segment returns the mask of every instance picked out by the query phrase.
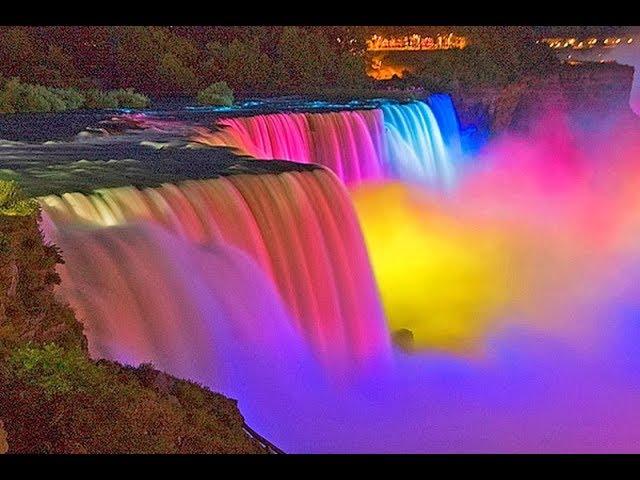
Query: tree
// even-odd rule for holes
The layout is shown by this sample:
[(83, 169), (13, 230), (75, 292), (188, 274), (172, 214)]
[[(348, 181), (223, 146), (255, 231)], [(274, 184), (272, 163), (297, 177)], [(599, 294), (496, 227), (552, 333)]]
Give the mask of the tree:
[(336, 85), (343, 87), (357, 87), (365, 85), (367, 82), (368, 78), (366, 74), (366, 64), (363, 56), (356, 55), (347, 51), (343, 51), (338, 57), (338, 63)]
[(77, 84), (80, 76), (76, 68), (72, 57), (64, 52), (62, 48), (56, 45), (50, 45), (48, 49), (47, 54), (42, 64), (44, 67), (44, 75), (36, 76), (37, 83), (63, 88), (68, 86)]
[(155, 42), (150, 28), (140, 27), (123, 27), (117, 31), (116, 57), (117, 87), (132, 87), (140, 90), (147, 91), (155, 89), (157, 82), (156, 74), (158, 62), (165, 52), (160, 50)]
[(325, 39), (317, 35), (313, 35), (301, 28), (293, 26), (288, 26), (283, 29), (279, 43), (279, 58), (286, 73), (288, 84), (296, 90), (303, 91), (327, 84), (325, 76), (325, 72), (330, 69), (331, 55)]
[(0, 92), (0, 113), (16, 113), (20, 99), (22, 91), (19, 78), (15, 77), (6, 82)]
[(227, 63), (227, 50), (219, 41), (214, 41), (206, 44), (206, 48), (204, 60), (200, 64), (198, 69), (201, 79), (206, 85), (214, 82), (225, 75), (225, 70)]
[(173, 53), (165, 53), (157, 69), (158, 79), (160, 82), (159, 91), (169, 93), (179, 92), (192, 93), (197, 89), (198, 80), (194, 72), (188, 67)]
[(269, 56), (261, 52), (257, 40), (251, 40), (245, 43), (239, 40), (233, 40), (229, 46), (225, 55), (226, 63), (224, 70), (224, 77), (235, 90), (253, 92), (266, 92), (273, 88), (277, 81), (273, 76), (274, 74), (273, 62)]
[(233, 92), (226, 82), (222, 81), (223, 82), (217, 82), (210, 85), (205, 89), (199, 92), (198, 91), (197, 99), (198, 103), (205, 105), (223, 105), (230, 106), (233, 104), (234, 98)]
[(31, 31), (28, 27), (13, 27), (6, 30), (0, 34), (0, 64), (6, 76), (29, 76), (38, 60), (37, 53), (36, 43)]

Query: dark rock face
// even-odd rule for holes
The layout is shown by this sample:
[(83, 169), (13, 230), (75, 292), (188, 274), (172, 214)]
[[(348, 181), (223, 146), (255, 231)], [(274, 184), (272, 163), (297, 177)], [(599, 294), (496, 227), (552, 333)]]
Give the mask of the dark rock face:
[(65, 347), (78, 347), (86, 352), (86, 342), (81, 324), (76, 320), (72, 310), (67, 306), (59, 303), (54, 294), (53, 287), (61, 281), (54, 267), (63, 261), (57, 248), (43, 243), (36, 216), (28, 216), (0, 216), (0, 353), (14, 345), (29, 342), (36, 344), (55, 343)]
[(407, 329), (403, 328), (394, 332), (392, 338), (395, 345), (402, 350), (406, 352), (410, 352), (414, 350), (414, 337), (413, 332)]
[(473, 124), (494, 134), (509, 130), (518, 131), (526, 131), (550, 110), (566, 112), (571, 120), (584, 124), (594, 120), (622, 114), (627, 115), (632, 114), (629, 103), (634, 71), (634, 67), (613, 63), (581, 63), (574, 65), (563, 64), (554, 74), (526, 78), (522, 81), (502, 87), (487, 87), (455, 92), (453, 96), (463, 129)]
[(525, 88), (524, 83), (509, 84), (505, 87), (486, 87), (454, 92), (452, 96), (460, 120), (461, 128), (465, 129), (472, 125), (480, 129), (495, 133), (503, 131), (508, 128), (511, 123), (513, 115)]
[(568, 107), (571, 112), (585, 112), (604, 115), (629, 109), (629, 103), (634, 73), (634, 67), (615, 63), (585, 63), (574, 65), (566, 65), (559, 73), (557, 82), (568, 103)]

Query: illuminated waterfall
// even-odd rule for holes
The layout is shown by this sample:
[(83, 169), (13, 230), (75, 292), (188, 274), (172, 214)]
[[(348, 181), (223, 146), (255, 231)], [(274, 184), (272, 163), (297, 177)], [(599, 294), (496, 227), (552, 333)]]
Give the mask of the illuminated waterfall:
[(61, 272), (63, 294), (83, 322), (93, 358), (105, 358), (135, 365), (148, 361), (163, 370), (219, 388), (228, 389), (232, 382), (233, 369), (246, 354), (242, 350), (259, 349), (274, 359), (286, 353), (289, 362), (299, 361), (304, 351), (278, 295), (267, 277), (250, 257), (236, 248), (222, 244), (201, 248), (151, 223), (143, 222), (106, 228), (90, 228), (66, 225), (48, 232), (64, 251), (65, 265)]
[(448, 151), (449, 158), (455, 163), (461, 156), (463, 152), (460, 130), (460, 123), (452, 100), (450, 96), (445, 94), (434, 94), (429, 97), (427, 102), (433, 113), (437, 121), (443, 140)]
[[(89, 195), (71, 193), (41, 198), (45, 214), (58, 229), (75, 224), (99, 227), (117, 226), (147, 222), (163, 228), (198, 246), (234, 247), (246, 253), (273, 283), (298, 330), (303, 333), (319, 356), (328, 363), (359, 362), (386, 355), (388, 340), (377, 292), (360, 229), (348, 196), (339, 180), (327, 170), (317, 169), (312, 171), (262, 175), (237, 175), (202, 181), (187, 181), (179, 185), (165, 184), (157, 188), (140, 189), (128, 187), (101, 190)], [(144, 251), (127, 254), (128, 250), (146, 247), (114, 239), (122, 246), (127, 272), (113, 270), (112, 282), (146, 282), (151, 291), (158, 276), (140, 279), (149, 261)], [(95, 246), (95, 252), (86, 252), (87, 268), (103, 268), (99, 261), (102, 247)], [(146, 315), (146, 309), (137, 308), (125, 315), (137, 316), (137, 323), (152, 321), (154, 315)], [(156, 301), (154, 294), (138, 300), (147, 306), (148, 302), (162, 301), (171, 291), (168, 286), (160, 295), (164, 298)], [(74, 278), (81, 278), (68, 271), (63, 274), (64, 284), (75, 285)], [(62, 235), (60, 245), (66, 254), (77, 249), (74, 243), (66, 244)], [(104, 320), (98, 318), (88, 318), (94, 329), (107, 328), (97, 325)], [(255, 317), (255, 329), (263, 328), (262, 315)], [(95, 309), (78, 306), (89, 317)], [(165, 267), (167, 276), (172, 276), (172, 265)], [(181, 316), (176, 313), (173, 322), (181, 322)], [(105, 287), (111, 283), (110, 276), (104, 280)], [(246, 302), (239, 299), (237, 309)], [(164, 255), (174, 255), (170, 248)]]
[(425, 181), (430, 184), (445, 186), (449, 185), (453, 180), (454, 172), (437, 120), (430, 107), (423, 102), (413, 102), (405, 105), (388, 104), (382, 105), (387, 142), (387, 161), (390, 171), (391, 177), (414, 182)]
[(431, 105), (417, 101), (401, 104), (386, 103), (377, 109), (320, 113), (280, 113), (222, 119), (218, 123), (219, 130), (213, 132), (205, 129), (196, 129), (192, 138), (196, 142), (212, 146), (230, 146), (242, 153), (258, 159), (284, 159), (302, 163), (314, 163), (328, 167), (348, 185), (384, 178), (393, 178), (439, 186), (449, 186), (455, 176), (453, 161), (459, 156), (460, 142), (454, 108), (448, 96), (434, 96)]
[[(187, 128), (185, 134), (214, 145), (244, 146), (256, 155), (307, 155), (293, 160), (318, 163), (324, 152), (339, 151), (338, 164), (283, 173), (243, 174), (143, 188), (126, 187), (42, 197), (44, 231), (63, 251), (61, 292), (84, 323), (92, 355), (135, 364), (146, 360), (174, 375), (195, 380), (236, 399), (248, 425), (290, 453), (604, 453), (632, 453), (640, 450), (640, 431), (636, 407), (640, 402), (640, 253), (637, 240), (640, 233), (640, 134), (634, 125), (579, 141), (555, 119), (545, 119), (538, 138), (501, 137), (490, 145), (450, 195), (439, 195), (409, 182), (446, 185), (454, 178), (458, 136), (447, 98), (431, 98), (428, 104), (383, 105), (380, 109), (327, 114), (287, 114), (228, 120), (229, 126), (213, 133), (205, 128)], [(391, 358), (384, 368), (372, 368), (339, 384), (317, 374), (309, 349), (329, 367), (375, 364), (371, 360)], [(414, 335), (412, 348), (391, 352), (361, 228), (368, 246), (391, 332), (405, 327)], [(361, 185), (351, 190), (357, 218), (342, 183), (347, 171), (349, 184), (370, 178), (403, 177), (398, 181)], [(259, 162), (242, 159), (224, 173), (243, 171)], [(25, 165), (40, 157), (47, 167), (56, 160), (27, 150)], [(174, 125), (158, 122), (154, 128), (174, 134)], [(164, 160), (178, 171), (183, 157)], [(157, 158), (155, 149), (141, 167), (149, 168)], [(52, 178), (44, 168), (37, 172), (44, 183)], [(159, 151), (170, 155), (179, 150), (169, 146)], [(205, 163), (220, 168), (205, 152)], [(350, 130), (337, 126), (350, 121)]]
[(210, 133), (195, 136), (197, 140), (210, 145), (231, 146), (243, 153), (258, 159), (281, 159), (295, 161), (301, 163), (314, 163), (326, 166), (338, 175), (345, 183), (356, 183), (364, 180), (382, 178), (384, 170), (384, 141), (381, 112), (377, 110), (321, 113), (280, 113), (248, 117), (224, 119), (219, 122), (220, 132)]

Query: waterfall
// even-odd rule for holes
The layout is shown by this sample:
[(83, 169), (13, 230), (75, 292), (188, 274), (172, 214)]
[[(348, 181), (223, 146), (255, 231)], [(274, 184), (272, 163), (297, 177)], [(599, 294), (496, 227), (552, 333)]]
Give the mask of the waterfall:
[(428, 105), (422, 102), (412, 102), (406, 105), (386, 104), (382, 106), (388, 147), (387, 154), (387, 161), (392, 173), (392, 177), (413, 182), (426, 182), (431, 185), (444, 186), (450, 185), (453, 180), (454, 172), (444, 140), (434, 113)]
[[(56, 229), (77, 225), (88, 227), (112, 227), (149, 223), (170, 232), (194, 245), (206, 247), (230, 247), (245, 253), (271, 282), (286, 307), (289, 319), (326, 364), (357, 364), (385, 356), (389, 348), (386, 329), (376, 288), (360, 228), (347, 193), (335, 175), (323, 168), (310, 171), (260, 175), (240, 174), (211, 180), (191, 181), (143, 189), (128, 187), (99, 190), (92, 194), (66, 193), (60, 196), (51, 195), (41, 199), (45, 215)], [(119, 282), (142, 282), (149, 290), (145, 296), (134, 295), (144, 308), (135, 303), (115, 315), (134, 316), (128, 323), (153, 322), (157, 305), (149, 305), (156, 301), (167, 302), (165, 307), (174, 313), (172, 322), (181, 322), (183, 314), (170, 299), (172, 288), (156, 291), (158, 272), (146, 279), (144, 270), (153, 259), (145, 250), (145, 242), (114, 240), (113, 253), (120, 244), (124, 264), (103, 279), (102, 285), (106, 288)], [(91, 325), (89, 332), (108, 326), (106, 308), (98, 309), (83, 304), (82, 297), (70, 295), (72, 305), (82, 311)], [(99, 260), (103, 247), (91, 243), (85, 249), (85, 269), (104, 269)], [(73, 272), (82, 262), (63, 268), (63, 285), (78, 289), (85, 283), (84, 276)], [(76, 254), (77, 242), (65, 242), (65, 235), (56, 239), (66, 256)], [(167, 278), (185, 270), (168, 262), (164, 268)], [(254, 318), (255, 328), (263, 328), (266, 311)], [(251, 308), (242, 306), (248, 301), (238, 294), (235, 308)], [(163, 255), (170, 257), (175, 254), (171, 248), (164, 248)], [(188, 334), (175, 331), (176, 341)], [(246, 288), (255, 289), (250, 283)]]
[(455, 176), (454, 162), (459, 156), (461, 149), (455, 110), (449, 97), (445, 95), (431, 96), (429, 103), (418, 101), (406, 103), (385, 103), (376, 109), (317, 113), (279, 113), (222, 119), (217, 122), (217, 130), (195, 129), (192, 139), (196, 142), (212, 146), (229, 146), (244, 154), (259, 159), (284, 159), (302, 163), (312, 163), (329, 167), (347, 186), (370, 180), (392, 178), (424, 183), (438, 187), (450, 185)]
[(104, 228), (80, 227), (71, 225), (48, 227), (48, 233), (64, 251), (66, 265), (61, 270), (63, 294), (83, 322), (93, 358), (105, 358), (135, 365), (150, 361), (158, 368), (220, 388), (228, 388), (233, 367), (242, 349), (258, 348), (275, 357), (285, 352), (292, 362), (305, 351), (293, 329), (286, 310), (268, 278), (247, 254), (229, 245), (217, 244), (203, 248), (186, 241), (147, 221)]
[(383, 178), (384, 144), (381, 112), (377, 110), (318, 113), (280, 113), (219, 120), (218, 127), (222, 129), (217, 132), (202, 131), (193, 138), (198, 142), (214, 146), (232, 146), (242, 153), (258, 159), (281, 159), (304, 163), (313, 163), (327, 166), (346, 183), (358, 183), (365, 180)]
[(450, 158), (455, 163), (463, 153), (460, 125), (453, 101), (449, 95), (443, 94), (434, 94), (428, 97), (427, 102), (435, 117), (441, 133)]

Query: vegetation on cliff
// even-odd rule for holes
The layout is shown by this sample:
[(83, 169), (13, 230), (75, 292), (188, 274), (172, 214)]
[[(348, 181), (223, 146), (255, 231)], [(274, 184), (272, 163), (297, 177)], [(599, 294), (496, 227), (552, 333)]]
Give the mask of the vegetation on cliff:
[(5, 421), (11, 453), (265, 453), (266, 449), (245, 433), (243, 420), (234, 401), (189, 382), (176, 379), (155, 370), (150, 366), (132, 368), (105, 361), (92, 362), (80, 348), (65, 349), (53, 343), (42, 346), (24, 345), (11, 351), (0, 367), (0, 411)]
[(0, 181), (0, 215), (9, 216), (22, 216), (33, 215), (37, 213), (38, 206), (35, 200), (26, 198), (22, 193), (16, 181)]
[(113, 362), (90, 360), (82, 327), (71, 309), (56, 298), (53, 287), (61, 281), (54, 267), (63, 261), (58, 248), (44, 243), (38, 226), (39, 210), (35, 203), (23, 197), (14, 183), (0, 181), (0, 418), (3, 422), (10, 453), (266, 453), (268, 449), (249, 434), (236, 402), (196, 384), (174, 378), (145, 365), (136, 368), (123, 366)]
[(562, 64), (555, 56), (553, 51), (544, 44), (537, 43), (530, 30), (519, 27), (478, 27), (469, 33), (473, 40), (472, 44), (461, 50), (444, 50), (431, 52), (427, 55), (410, 52), (395, 52), (388, 55), (385, 61), (398, 65), (408, 66), (408, 70), (402, 80), (397, 79), (388, 83), (420, 86), (432, 91), (451, 92), (460, 88), (465, 89), (480, 87), (501, 87), (521, 80), (532, 75), (543, 75), (557, 70)]
[(33, 342), (37, 344), (55, 343), (66, 348), (85, 348), (86, 341), (82, 333), (82, 326), (77, 322), (71, 309), (57, 301), (54, 294), (54, 286), (61, 281), (55, 270), (55, 265), (63, 262), (60, 253), (55, 246), (45, 244), (42, 239), (38, 224), (39, 212), (37, 205), (34, 201), (24, 198), (14, 182), (0, 180), (0, 355), (6, 354), (10, 350), (22, 344)]

